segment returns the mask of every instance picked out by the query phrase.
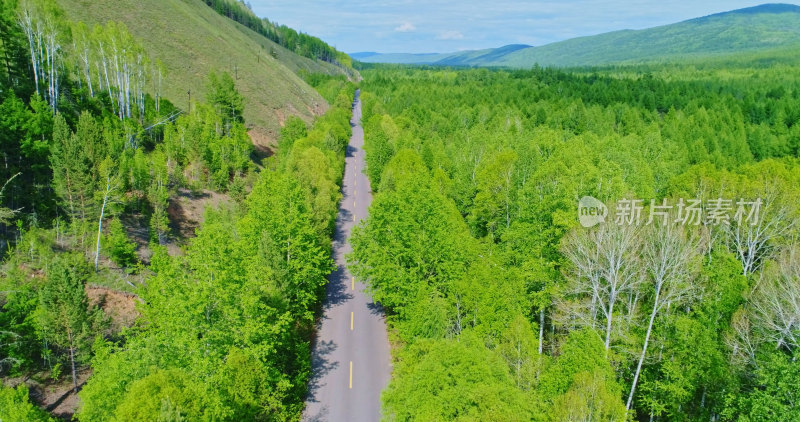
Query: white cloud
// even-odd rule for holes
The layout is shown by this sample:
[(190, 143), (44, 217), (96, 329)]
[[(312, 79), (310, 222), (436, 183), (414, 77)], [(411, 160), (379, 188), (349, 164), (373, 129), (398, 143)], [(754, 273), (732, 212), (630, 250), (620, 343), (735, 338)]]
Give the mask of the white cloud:
[(408, 22), (405, 22), (393, 29), (397, 32), (412, 32), (416, 30), (416, 28), (412, 23)]
[(459, 40), (464, 38), (464, 36), (461, 32), (457, 31), (441, 31), (437, 37), (437, 39), (442, 40)]

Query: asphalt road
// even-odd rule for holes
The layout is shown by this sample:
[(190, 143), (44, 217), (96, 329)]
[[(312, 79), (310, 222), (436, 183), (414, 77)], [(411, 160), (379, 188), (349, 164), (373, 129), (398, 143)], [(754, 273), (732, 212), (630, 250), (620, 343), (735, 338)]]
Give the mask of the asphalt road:
[(383, 312), (363, 291), (364, 286), (350, 274), (346, 267), (345, 256), (352, 250), (349, 239), (353, 226), (366, 216), (372, 198), (369, 181), (363, 171), (365, 166), (364, 133), (361, 124), (361, 106), (358, 90), (354, 102), (351, 124), (353, 133), (346, 151), (345, 168), (342, 191), (343, 195), (338, 214), (332, 254), (339, 269), (329, 276), (324, 314), (317, 328), (317, 332), (312, 351), (312, 374), (303, 420), (339, 422), (379, 421), (380, 417), (380, 394), (390, 380), (391, 368), (389, 344)]

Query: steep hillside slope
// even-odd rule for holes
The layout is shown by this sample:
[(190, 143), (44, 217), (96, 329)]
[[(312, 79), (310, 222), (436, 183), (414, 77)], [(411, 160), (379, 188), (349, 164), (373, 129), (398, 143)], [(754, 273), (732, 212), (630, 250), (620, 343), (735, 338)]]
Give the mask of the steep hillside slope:
[(458, 53), (444, 58), (434, 64), (457, 66), (481, 66), (492, 65), (498, 61), (502, 60), (512, 53), (530, 48), (532, 46), (521, 44), (511, 44), (499, 48), (470, 51)]
[(179, 107), (186, 108), (190, 90), (192, 101), (205, 97), (207, 75), (212, 71), (226, 71), (237, 76), (237, 87), (246, 98), (245, 119), (264, 135), (274, 137), (288, 115), (296, 115), (308, 121), (328, 108), (325, 100), (295, 73), (302, 68), (313, 73), (341, 74), (341, 69), (328, 63), (299, 56), (285, 49), (262, 36), (227, 18), (218, 14), (201, 0), (57, 0), (71, 20), (86, 22), (90, 25), (113, 20), (123, 22), (132, 34), (145, 48), (153, 60), (161, 59), (168, 71), (163, 89), (165, 96)]

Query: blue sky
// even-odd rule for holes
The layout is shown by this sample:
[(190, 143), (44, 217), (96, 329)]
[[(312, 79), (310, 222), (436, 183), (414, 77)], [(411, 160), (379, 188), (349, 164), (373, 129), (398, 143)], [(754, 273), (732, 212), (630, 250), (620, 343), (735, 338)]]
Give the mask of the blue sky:
[(757, 5), (768, 1), (718, 0), (571, 0), (549, 1), (469, 0), (406, 0), (396, 1), (374, 0), (249, 0), (257, 15), (319, 37), (343, 51), (350, 53), (365, 51), (427, 53), (496, 47), (516, 43), (540, 45), (575, 37), (595, 34), (622, 29), (640, 29), (667, 24), (719, 12)]

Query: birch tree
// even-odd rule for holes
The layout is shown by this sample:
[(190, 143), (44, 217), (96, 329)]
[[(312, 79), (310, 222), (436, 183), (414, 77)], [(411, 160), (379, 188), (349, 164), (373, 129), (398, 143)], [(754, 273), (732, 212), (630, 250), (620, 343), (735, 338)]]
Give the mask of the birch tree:
[[(124, 24), (111, 21), (104, 26), (96, 25), (90, 30), (82, 23), (77, 24), (73, 29), (75, 37), (74, 46), (82, 77), (86, 81), (91, 97), (95, 92), (95, 83), (100, 91), (105, 90), (108, 94), (112, 112), (121, 119), (133, 117), (134, 112), (143, 117), (145, 102), (145, 91), (151, 71), (149, 58), (143, 48), (133, 38)], [(159, 101), (162, 70), (158, 69), (159, 80), (157, 91)]]
[(85, 79), (90, 96), (94, 98), (94, 88), (92, 78), (93, 46), (92, 33), (89, 29), (83, 22), (79, 22), (73, 29), (73, 41), (76, 54), (78, 58), (80, 69)]
[(163, 79), (166, 77), (167, 73), (166, 67), (160, 59), (156, 59), (151, 69), (153, 74), (151, 78), (153, 82), (153, 90), (155, 97), (155, 105), (156, 113), (160, 113), (160, 105), (162, 98), (162, 87)]
[(791, 208), (778, 201), (779, 192), (769, 192), (758, 200), (760, 205), (754, 205), (753, 215), (743, 215), (741, 219), (737, 219), (728, 226), (732, 243), (732, 248), (741, 262), (744, 275), (749, 276), (761, 269), (765, 261), (769, 259), (774, 252), (777, 241), (792, 230), (796, 223), (792, 215)]
[(783, 348), (793, 352), (800, 344), (800, 260), (800, 250), (796, 247), (787, 250), (783, 253), (774, 268), (763, 274), (751, 297), (752, 315), (752, 323), (759, 329), (761, 338), (765, 341), (773, 343), (778, 348)]
[(98, 271), (103, 221), (108, 206), (116, 200), (115, 196), (119, 187), (119, 181), (117, 177), (113, 172), (114, 163), (108, 156), (100, 165), (101, 182), (102, 189), (95, 194), (101, 205), (99, 217), (94, 262), (95, 271)]
[(652, 289), (653, 301), (644, 341), (626, 404), (626, 411), (630, 409), (638, 380), (646, 354), (654, 323), (659, 313), (664, 310), (665, 306), (675, 305), (685, 300), (692, 289), (690, 283), (696, 271), (696, 266), (692, 266), (692, 260), (698, 255), (698, 243), (696, 239), (687, 235), (681, 226), (670, 224), (660, 226), (650, 226), (643, 236), (647, 239), (644, 243), (642, 258), (642, 267), (647, 275), (647, 279)]
[(60, 89), (59, 85), (60, 71), (62, 66), (63, 40), (69, 37), (69, 30), (61, 25), (63, 21), (59, 7), (51, 0), (38, 0), (36, 1), (26, 1), (21, 4), (18, 16), (18, 22), (28, 41), (36, 92), (45, 98), (53, 111), (57, 110)]
[(592, 230), (577, 229), (567, 236), (562, 251), (574, 267), (574, 272), (568, 275), (574, 287), (572, 291), (581, 295), (590, 295), (591, 299), (589, 313), (593, 318), (598, 312), (603, 316), (605, 336), (604, 345), (607, 352), (610, 347), (614, 315), (620, 300), (623, 296), (633, 294), (637, 289), (641, 279), (637, 253), (641, 241), (637, 234), (638, 230), (635, 226), (610, 224), (603, 224)]

